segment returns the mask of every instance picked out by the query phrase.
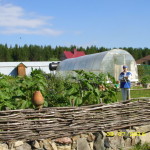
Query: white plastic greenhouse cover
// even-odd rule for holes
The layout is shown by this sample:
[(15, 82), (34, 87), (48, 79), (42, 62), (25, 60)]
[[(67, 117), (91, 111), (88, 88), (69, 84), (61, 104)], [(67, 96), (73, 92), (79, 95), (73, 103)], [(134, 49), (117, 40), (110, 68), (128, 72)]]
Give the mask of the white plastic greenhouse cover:
[(122, 70), (122, 66), (125, 65), (129, 66), (128, 67), (128, 72), (129, 70), (132, 74), (132, 78), (131, 81), (138, 81), (138, 79), (137, 66), (135, 61), (131, 54), (124, 50), (118, 49), (115, 49), (107, 51), (104, 52), (87, 55), (75, 58), (72, 58), (61, 61), (57, 68), (57, 73), (58, 73), (64, 76), (74, 73), (71, 71), (76, 70), (83, 70), (92, 72), (96, 73), (96, 74), (101, 72), (104, 73), (109, 73), (113, 76), (114, 76), (117, 81), (119, 76), (119, 75)]

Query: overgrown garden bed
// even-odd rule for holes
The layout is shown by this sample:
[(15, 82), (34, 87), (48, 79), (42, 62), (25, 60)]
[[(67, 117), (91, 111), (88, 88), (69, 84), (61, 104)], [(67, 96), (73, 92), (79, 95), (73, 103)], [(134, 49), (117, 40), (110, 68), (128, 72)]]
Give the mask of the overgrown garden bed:
[[(35, 107), (32, 103), (32, 97), (34, 92), (38, 90), (43, 94), (45, 100), (44, 107), (63, 106), (79, 106), (83, 105), (96, 104), (100, 103), (100, 99), (101, 97), (104, 103), (108, 103), (117, 101), (117, 96), (116, 98), (117, 90), (117, 89), (115, 85), (115, 80), (112, 76), (103, 74), (96, 75), (92, 73), (81, 71), (76, 71), (77, 76), (75, 77), (71, 77), (63, 78), (59, 76), (55, 76), (51, 74), (45, 74), (40, 70), (33, 70), (30, 76), (22, 77), (13, 77), (0, 74), (0, 110), (17, 109), (35, 108)], [(109, 82), (108, 84), (108, 80), (112, 83), (110, 84)]]

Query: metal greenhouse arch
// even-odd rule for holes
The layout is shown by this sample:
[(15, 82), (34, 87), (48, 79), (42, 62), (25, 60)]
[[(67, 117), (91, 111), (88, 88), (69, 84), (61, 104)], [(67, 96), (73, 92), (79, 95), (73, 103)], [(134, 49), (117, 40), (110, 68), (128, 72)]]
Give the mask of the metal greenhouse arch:
[(135, 61), (131, 54), (124, 50), (120, 49), (114, 49), (112, 50), (106, 51), (104, 52), (87, 55), (75, 58), (73, 58), (67, 59), (59, 63), (58, 67), (57, 68), (57, 73), (61, 74), (61, 75), (65, 76), (69, 74), (72, 75), (73, 72), (71, 71), (76, 70), (83, 70), (92, 72), (97, 74), (100, 73), (109, 73), (113, 76), (114, 76), (117, 81), (118, 79), (118, 77), (121, 71), (122, 71), (122, 67), (123, 65), (127, 65), (130, 72), (132, 72), (132, 77), (131, 81), (138, 81), (138, 77), (137, 66)]

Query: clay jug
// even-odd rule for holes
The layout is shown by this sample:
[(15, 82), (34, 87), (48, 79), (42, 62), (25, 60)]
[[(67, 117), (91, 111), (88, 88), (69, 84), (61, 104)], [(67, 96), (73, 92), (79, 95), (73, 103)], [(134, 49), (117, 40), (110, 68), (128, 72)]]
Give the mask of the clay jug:
[(36, 107), (40, 109), (40, 107), (41, 109), (44, 103), (44, 99), (41, 92), (39, 91), (35, 91), (33, 95), (33, 102)]

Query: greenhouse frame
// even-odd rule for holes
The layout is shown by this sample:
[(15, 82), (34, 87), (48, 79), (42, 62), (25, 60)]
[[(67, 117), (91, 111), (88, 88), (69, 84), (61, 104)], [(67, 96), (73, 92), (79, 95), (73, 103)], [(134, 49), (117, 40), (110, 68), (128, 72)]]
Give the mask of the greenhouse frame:
[(125, 65), (129, 66), (128, 67), (128, 72), (129, 70), (132, 74), (132, 76), (131, 81), (134, 82), (138, 81), (138, 76), (137, 65), (134, 59), (131, 54), (124, 50), (120, 49), (112, 49), (114, 50), (110, 50), (98, 53), (82, 56), (80, 57), (67, 59), (63, 61), (61, 61), (57, 68), (57, 73), (58, 73), (64, 76), (69, 75), (73, 75), (73, 70), (82, 70), (92, 72), (96, 74), (101, 73), (109, 73), (113, 76), (114, 76), (117, 81), (119, 76), (119, 75), (122, 70), (122, 66)]

